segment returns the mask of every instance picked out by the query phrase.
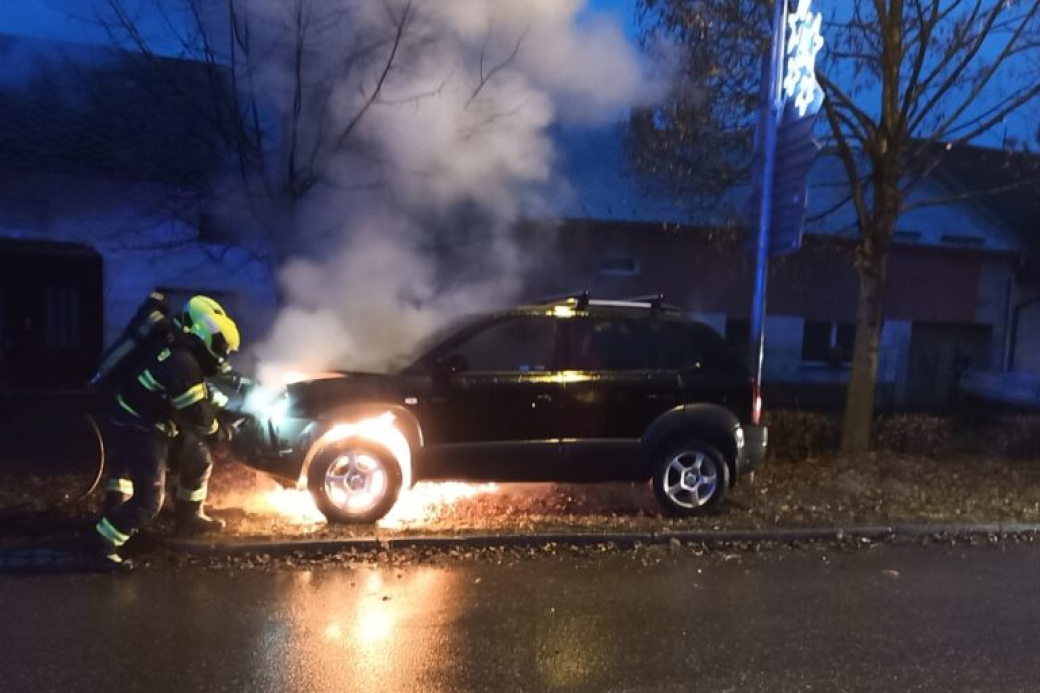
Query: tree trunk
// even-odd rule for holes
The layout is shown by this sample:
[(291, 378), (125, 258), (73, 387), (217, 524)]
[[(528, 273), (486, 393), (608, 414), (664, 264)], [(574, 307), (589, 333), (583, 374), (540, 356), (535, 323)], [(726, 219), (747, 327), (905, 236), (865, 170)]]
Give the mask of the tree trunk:
[[(880, 249), (876, 243), (866, 242), (860, 249), (857, 266), (860, 284), (853, 358), (843, 423), (841, 449), (847, 452), (865, 452), (870, 450), (879, 357), (880, 336), (883, 324), (884, 292), (886, 286), (888, 253)], [(891, 237), (883, 231), (879, 234), (883, 237)]]

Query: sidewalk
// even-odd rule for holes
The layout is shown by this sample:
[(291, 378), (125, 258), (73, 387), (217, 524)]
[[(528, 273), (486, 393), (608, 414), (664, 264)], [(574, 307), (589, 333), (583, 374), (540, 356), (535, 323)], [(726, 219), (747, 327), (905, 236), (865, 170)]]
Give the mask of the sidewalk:
[(810, 542), (881, 541), (902, 538), (960, 540), (982, 537), (1040, 536), (1040, 524), (1006, 522), (999, 523), (957, 524), (945, 523), (835, 528), (781, 528), (765, 530), (694, 530), (670, 532), (608, 532), (476, 534), (464, 535), (366, 536), (337, 539), (265, 540), (250, 539), (215, 542), (200, 540), (169, 539), (162, 542), (172, 553), (206, 557), (232, 557), (248, 555), (314, 557), (345, 552), (394, 551), (404, 549), (462, 549), (567, 546), (581, 547), (602, 546), (617, 548), (633, 548), (639, 546), (695, 544), (712, 547), (768, 543), (789, 544)]
[[(268, 554), (319, 554), (343, 551), (390, 551), (401, 548), (469, 548), (495, 546), (661, 545), (675, 542), (720, 545), (763, 542), (874, 541), (898, 538), (1034, 535), (1040, 533), (1040, 461), (964, 456), (940, 460), (896, 455), (866, 455), (855, 459), (832, 456), (793, 462), (766, 462), (752, 482), (734, 488), (723, 510), (717, 515), (679, 520), (662, 517), (647, 486), (633, 484), (473, 486), (456, 489), (461, 495), (452, 498), (452, 485), (418, 484), (412, 497), (377, 526), (338, 526), (325, 524), (319, 515), (294, 516), (284, 508), (299, 509), (311, 505), (305, 492), (279, 491), (259, 476), (250, 500), (262, 500), (270, 492), (270, 507), (243, 508), (240, 497), (232, 499), (231, 509), (216, 512), (229, 521), (229, 532), (209, 541), (170, 540), (167, 545), (174, 551), (207, 555)], [(239, 472), (234, 483), (248, 485)], [(223, 493), (214, 498), (219, 507)]]

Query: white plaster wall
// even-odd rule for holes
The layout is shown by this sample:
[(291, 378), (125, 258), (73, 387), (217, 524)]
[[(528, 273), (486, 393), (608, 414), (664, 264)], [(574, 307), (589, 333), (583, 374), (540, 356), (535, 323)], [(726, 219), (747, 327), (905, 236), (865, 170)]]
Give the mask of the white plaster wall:
[(905, 400), (912, 329), (912, 321), (886, 321), (883, 327), (880, 342), (878, 378), (878, 382), (895, 383), (895, 405), (901, 405)]
[(800, 380), (801, 353), (804, 319), (797, 316), (773, 316), (767, 316), (765, 330), (765, 348), (763, 368), (763, 381), (790, 382)]
[(989, 365), (992, 371), (1003, 370), (1007, 339), (1009, 302), (1013, 299), (1009, 289), (1013, 281), (1014, 269), (1012, 258), (996, 257), (987, 260), (980, 270), (975, 319), (976, 323), (992, 325)]
[[(768, 316), (766, 328), (766, 347), (764, 369), (764, 379), (774, 382), (794, 382), (824, 384), (839, 384), (849, 382), (850, 367), (836, 367), (819, 364), (804, 364), (801, 359), (804, 319), (796, 316)], [(879, 382), (895, 383), (900, 401), (905, 387), (910, 344), (911, 326), (910, 321), (888, 321), (882, 330), (878, 378)]]
[[(227, 292), (233, 296), (228, 307), (242, 328), (244, 340), (258, 340), (273, 314), (277, 298), (275, 281), (262, 261), (240, 249), (203, 244), (192, 240), (194, 232), (180, 222), (171, 221), (168, 212), (178, 192), (168, 186), (145, 183), (47, 173), (16, 178), (5, 175), (2, 181), (5, 196), (13, 200), (46, 200), (46, 213), (40, 223), (29, 225), (0, 225), (0, 236), (78, 243), (91, 246), (102, 255), (104, 266), (105, 341), (107, 345), (122, 329), (133, 312), (155, 286)], [(177, 213), (190, 213), (190, 208), (178, 206)]]

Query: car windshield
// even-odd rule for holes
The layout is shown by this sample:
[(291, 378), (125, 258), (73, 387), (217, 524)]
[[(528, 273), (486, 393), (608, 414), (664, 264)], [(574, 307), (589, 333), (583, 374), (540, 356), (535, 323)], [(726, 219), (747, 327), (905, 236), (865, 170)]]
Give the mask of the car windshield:
[(486, 317), (481, 315), (468, 315), (449, 322), (420, 340), (414, 348), (391, 364), (389, 371), (407, 375), (425, 372), (425, 365), (428, 361), (428, 355), (438, 347), (455, 335), (467, 329)]

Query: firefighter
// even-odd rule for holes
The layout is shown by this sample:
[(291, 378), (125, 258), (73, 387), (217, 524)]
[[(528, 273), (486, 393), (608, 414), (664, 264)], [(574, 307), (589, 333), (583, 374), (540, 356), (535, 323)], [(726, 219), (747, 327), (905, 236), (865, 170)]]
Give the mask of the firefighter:
[[(226, 524), (218, 518), (212, 518), (205, 514), (203, 507), (208, 495), (208, 483), (213, 467), (212, 455), (208, 445), (190, 429), (178, 428), (176, 435), (169, 445), (168, 470), (176, 473), (174, 534), (181, 537), (190, 537), (223, 530)], [(107, 516), (129, 500), (133, 494), (134, 487), (129, 468), (115, 468), (117, 460), (111, 460), (109, 464), (110, 470), (102, 513)], [(209, 400), (218, 413), (227, 406), (229, 399), (220, 389), (207, 382)]]
[(206, 381), (224, 368), (230, 354), (238, 349), (240, 342), (237, 326), (216, 301), (204, 296), (195, 296), (188, 301), (182, 314), (175, 321), (177, 328), (166, 343), (142, 360), (143, 369), (134, 368), (111, 384), (114, 396), (106, 423), (109, 456), (113, 469), (126, 473), (129, 483), (122, 488), (133, 493), (125, 502), (105, 512), (90, 535), (89, 543), (102, 568), (114, 570), (129, 570), (133, 566), (121, 556), (119, 549), (142, 526), (158, 515), (164, 496), (165, 477), (174, 442), (181, 430), (180, 462), (187, 461), (204, 470), (184, 487), (188, 475), (181, 475), (179, 492), (178, 513), (181, 524), (210, 529), (212, 521), (202, 511), (210, 465), (208, 450), (201, 456), (197, 444), (213, 445), (230, 438), (231, 428), (218, 420)]

